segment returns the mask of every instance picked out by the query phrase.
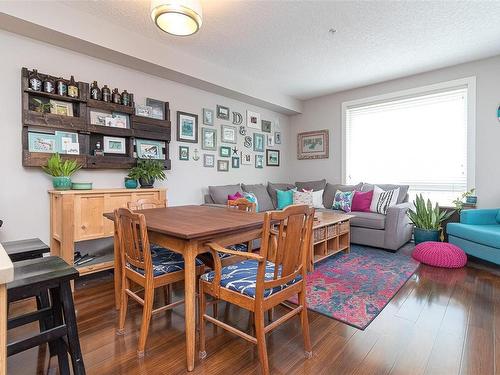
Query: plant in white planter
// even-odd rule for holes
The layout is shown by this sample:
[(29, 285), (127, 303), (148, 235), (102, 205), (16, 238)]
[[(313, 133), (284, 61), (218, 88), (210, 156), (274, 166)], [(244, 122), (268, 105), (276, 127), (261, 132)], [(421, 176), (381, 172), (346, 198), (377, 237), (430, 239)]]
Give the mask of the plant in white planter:
[(43, 171), (53, 177), (53, 187), (57, 190), (67, 190), (71, 189), (71, 176), (83, 166), (78, 164), (76, 160), (66, 160), (63, 162), (60, 155), (58, 153), (54, 153), (48, 160), (46, 166), (42, 166)]

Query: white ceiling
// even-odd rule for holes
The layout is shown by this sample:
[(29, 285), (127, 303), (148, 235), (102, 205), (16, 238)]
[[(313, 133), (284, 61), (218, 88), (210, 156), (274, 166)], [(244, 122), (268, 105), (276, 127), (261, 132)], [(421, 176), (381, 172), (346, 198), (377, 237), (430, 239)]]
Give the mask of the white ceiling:
[[(118, 25), (205, 61), (217, 64), (259, 81), (263, 81), (278, 92), (300, 99), (309, 98), (500, 54), (500, 2), (462, 1), (345, 1), (247, 1), (203, 0), (204, 23), (199, 33), (190, 37), (173, 37), (159, 31), (152, 23), (149, 14), (149, 1), (61, 1), (66, 5), (102, 19), (103, 32), (108, 22)], [(338, 31), (333, 35), (327, 31), (332, 27)]]

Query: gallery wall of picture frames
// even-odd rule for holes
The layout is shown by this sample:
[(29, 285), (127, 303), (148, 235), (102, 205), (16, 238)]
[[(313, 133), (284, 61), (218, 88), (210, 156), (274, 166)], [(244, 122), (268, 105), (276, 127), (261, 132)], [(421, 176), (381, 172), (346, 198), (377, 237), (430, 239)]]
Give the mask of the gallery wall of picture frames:
[(199, 142), (202, 154), (202, 166), (208, 168), (213, 168), (220, 172), (228, 172), (232, 169), (237, 169), (244, 166), (252, 166), (258, 169), (264, 168), (264, 166), (273, 167), (280, 166), (280, 150), (274, 148), (280, 146), (282, 142), (281, 132), (276, 124), (271, 121), (261, 118), (260, 114), (252, 111), (247, 111), (245, 115), (237, 111), (232, 111), (228, 106), (218, 105), (214, 108), (201, 108), (201, 124), (198, 123), (198, 114), (181, 111), (177, 111), (177, 141), (186, 144), (179, 146), (179, 160), (184, 161), (192, 160), (196, 161), (200, 159), (198, 146)]
[(106, 84), (101, 86), (94, 80), (91, 84), (75, 80), (72, 75), (69, 80), (25, 68), (21, 69), (22, 108), (23, 166), (29, 167), (45, 165), (52, 153), (59, 152), (63, 159), (69, 158), (77, 160), (84, 168), (99, 169), (127, 169), (135, 165), (137, 158), (151, 158), (164, 161), (164, 169), (171, 169), (169, 146), (171, 139), (171, 127), (169, 103), (147, 97), (145, 104), (134, 103), (134, 95), (127, 90), (111, 89)]

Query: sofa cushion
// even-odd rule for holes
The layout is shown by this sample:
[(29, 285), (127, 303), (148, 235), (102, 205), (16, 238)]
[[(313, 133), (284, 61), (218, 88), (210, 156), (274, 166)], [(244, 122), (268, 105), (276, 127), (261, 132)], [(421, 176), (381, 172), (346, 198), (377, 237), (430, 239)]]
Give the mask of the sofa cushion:
[(456, 223), (449, 223), (446, 228), (447, 234), (487, 246), (488, 246), (500, 249), (500, 225), (479, 225)]
[(253, 193), (256, 197), (258, 202), (258, 212), (273, 210), (274, 208), (271, 198), (266, 188), (263, 184), (256, 184), (250, 185), (242, 184), (242, 187), (245, 192)]
[(349, 212), (351, 211), (351, 207), (353, 196), (353, 192), (343, 192), (339, 190), (338, 190), (335, 195), (333, 204), (332, 209), (336, 210), (340, 210), (344, 212)]
[(296, 182), (295, 185), (299, 191), (306, 190), (311, 190), (315, 191), (324, 190), (326, 185), (326, 179), (325, 179), (314, 181)]
[(215, 204), (222, 204), (227, 205), (228, 195), (237, 193), (235, 192), (244, 193), (239, 183), (232, 185), (210, 186), (208, 188), (210, 196)]
[(294, 186), (296, 185), (285, 183), (274, 183), (268, 182), (267, 189), (268, 192), (271, 198), (271, 200), (275, 208), (279, 207), (278, 206), (277, 199), (277, 195), (276, 191), (279, 190), (283, 191), (290, 190), (296, 187)]
[(281, 210), (282, 209), (286, 208), (288, 206), (293, 204), (293, 191), (295, 190), (276, 190), (277, 198), (277, 206), (276, 208)]
[(373, 191), (373, 195), (370, 207), (370, 211), (383, 214), (387, 214), (387, 210), (392, 206), (396, 205), (399, 194), (399, 187), (393, 190), (389, 190), (385, 191), (376, 185)]
[(355, 216), (350, 220), (352, 226), (381, 230), (385, 229), (386, 215), (370, 212), (351, 212), (350, 214)]
[(409, 185), (405, 185), (385, 184), (379, 184), (363, 183), (363, 184), (360, 190), (364, 192), (374, 190), (374, 186), (376, 185), (385, 191), (389, 190), (393, 190), (399, 188), (399, 194), (397, 200), (397, 204), (399, 204), (408, 201), (408, 193)]
[(373, 191), (364, 192), (358, 191), (354, 191), (354, 195), (353, 196), (351, 210), (353, 211), (366, 212), (370, 212), (371, 200), (372, 202), (373, 195)]
[(361, 183), (355, 185), (333, 184), (327, 183), (323, 195), (323, 204), (325, 208), (332, 208), (335, 194), (337, 190), (344, 192), (352, 191), (356, 190), (360, 191), (363, 184)]

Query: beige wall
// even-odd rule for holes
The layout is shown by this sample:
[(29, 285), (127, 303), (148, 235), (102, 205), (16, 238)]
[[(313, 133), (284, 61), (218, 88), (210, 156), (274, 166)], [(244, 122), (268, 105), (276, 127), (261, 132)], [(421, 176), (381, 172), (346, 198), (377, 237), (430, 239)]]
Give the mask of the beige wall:
[[(330, 129), (330, 159), (316, 160), (298, 160), (291, 158), (291, 169), (295, 178), (300, 179), (317, 179), (325, 177), (331, 182), (341, 182), (342, 155), (341, 148), (342, 141), (341, 106), (343, 102), (394, 92), (476, 75), (476, 142), (475, 183), (480, 207), (500, 207), (500, 169), (499, 165), (500, 157), (500, 124), (495, 113), (500, 103), (500, 57), (495, 57), (391, 81), (313, 99), (304, 102), (302, 114), (291, 117), (291, 138), (295, 139), (298, 132), (310, 130)], [(401, 141), (411, 142), (411, 134), (401, 133)], [(443, 140), (443, 147), (453, 147), (453, 144), (448, 144)], [(399, 154), (394, 157), (405, 157)], [(436, 168), (442, 167), (437, 163)], [(385, 181), (374, 181), (382, 183)]]
[[(0, 169), (2, 177), (0, 200), (0, 219), (4, 220), (4, 225), (0, 231), (0, 241), (37, 237), (47, 242), (49, 227), (48, 199), (47, 190), (51, 188), (51, 180), (38, 168), (23, 168), (21, 154), (21, 100), (20, 79), (22, 67), (36, 68), (40, 71), (63, 77), (74, 75), (76, 79), (88, 82), (97, 80), (100, 85), (107, 84), (112, 88), (126, 89), (135, 94), (136, 103), (144, 103), (146, 97), (169, 101), (173, 128), (172, 139), (176, 139), (175, 124), (177, 110), (196, 113), (201, 117), (203, 107), (215, 109), (216, 104), (225, 105), (245, 115), (247, 109), (261, 113), (262, 119), (279, 120), (283, 141), (283, 145), (274, 147), (282, 151), (281, 168), (267, 167), (258, 170), (253, 166), (244, 166), (226, 173), (203, 167), (202, 152), (199, 143), (200, 161), (178, 161), (178, 142), (171, 141), (172, 171), (168, 172), (168, 180), (156, 185), (168, 187), (170, 205), (197, 204), (202, 202), (203, 192), (209, 184), (252, 183), (287, 180), (289, 137), (289, 117), (277, 113), (149, 75), (63, 49), (5, 32), (0, 31), (0, 50), (4, 52), (0, 64), (2, 79), (0, 86), (0, 113), (1, 123), (0, 144)], [(77, 172), (74, 181), (92, 181), (95, 188), (122, 188), (126, 170), (108, 170), (88, 171)], [(220, 128), (221, 121), (216, 121), (216, 126)], [(244, 149), (240, 138), (239, 149)], [(185, 143), (190, 146), (191, 154), (195, 146)], [(218, 134), (220, 144), (220, 129)]]

